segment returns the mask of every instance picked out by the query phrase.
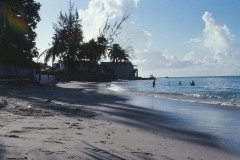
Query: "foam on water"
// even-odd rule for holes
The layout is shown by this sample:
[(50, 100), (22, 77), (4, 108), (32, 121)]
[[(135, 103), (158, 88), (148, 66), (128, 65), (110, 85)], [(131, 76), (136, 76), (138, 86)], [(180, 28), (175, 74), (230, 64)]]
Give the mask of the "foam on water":
[[(169, 114), (171, 121), (170, 123), (192, 130), (209, 134), (212, 136), (212, 140), (218, 145), (227, 150), (240, 154), (240, 140), (239, 136), (240, 130), (240, 110), (236, 107), (240, 107), (240, 77), (192, 77), (188, 78), (159, 78), (156, 82), (156, 86), (152, 87), (152, 81), (148, 80), (144, 81), (120, 81), (114, 82), (109, 89), (126, 94), (135, 95), (130, 98), (127, 103), (138, 106), (156, 110)], [(188, 82), (194, 80), (196, 85), (191, 87)], [(178, 85), (180, 80), (183, 85)], [(201, 105), (203, 104), (213, 104), (211, 105)], [(217, 107), (222, 106), (230, 106), (228, 107)], [(165, 99), (173, 100), (172, 102)], [(182, 101), (177, 103), (176, 101)], [(192, 102), (190, 103), (184, 103), (186, 102)], [(192, 103), (196, 103), (193, 106)], [(217, 106), (211, 106), (213, 105), (219, 105)], [(146, 98), (141, 98), (143, 96)]]
[[(235, 107), (240, 107), (240, 85), (238, 82), (240, 81), (240, 77), (194, 77), (186, 78), (188, 77), (180, 78), (159, 78), (156, 82), (156, 86), (152, 87), (152, 80), (140, 81), (118, 81), (114, 82), (112, 86), (108, 88), (117, 92), (123, 92), (128, 93), (133, 95), (152, 96), (158, 98), (162, 98), (189, 102), (220, 105)], [(189, 82), (193, 80), (195, 81), (195, 86), (190, 86)], [(178, 85), (180, 80), (182, 85)]]

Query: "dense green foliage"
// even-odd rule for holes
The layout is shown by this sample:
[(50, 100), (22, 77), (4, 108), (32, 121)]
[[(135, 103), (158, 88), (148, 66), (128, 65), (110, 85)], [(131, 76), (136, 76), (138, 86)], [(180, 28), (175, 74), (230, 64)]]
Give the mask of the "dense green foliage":
[(40, 20), (39, 9), (40, 11), (41, 4), (32, 0), (0, 0), (0, 61), (10, 65), (22, 67), (27, 67), (31, 66), (33, 57), (38, 57), (38, 52), (35, 41), (37, 35), (35, 31), (37, 24)]
[(133, 53), (133, 49), (131, 48), (130, 43), (125, 43), (128, 44), (124, 47), (122, 47), (118, 44), (114, 43), (114, 37), (118, 36), (120, 33), (119, 31), (123, 22), (130, 16), (125, 14), (122, 19), (119, 23), (116, 22), (112, 27), (108, 19), (107, 20), (102, 30), (101, 29), (99, 35), (96, 39), (93, 38), (87, 42), (83, 42), (83, 34), (82, 29), (81, 22), (76, 8), (75, 14), (73, 11), (73, 6), (70, 1), (69, 12), (64, 14), (61, 11), (57, 23), (53, 25), (55, 31), (51, 47), (44, 51), (40, 56), (45, 55), (45, 63), (51, 59), (53, 63), (57, 57), (64, 62), (64, 66), (66, 71), (70, 73), (71, 72), (76, 72), (80, 62), (83, 61), (88, 61), (89, 66), (89, 70), (95, 64), (99, 63), (103, 59), (108, 57), (114, 62), (129, 61), (129, 53)]

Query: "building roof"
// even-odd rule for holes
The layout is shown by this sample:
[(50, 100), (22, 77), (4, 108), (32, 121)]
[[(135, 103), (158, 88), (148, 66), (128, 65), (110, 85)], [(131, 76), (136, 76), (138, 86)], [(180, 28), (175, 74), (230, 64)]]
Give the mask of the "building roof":
[(101, 62), (102, 65), (106, 65), (110, 66), (115, 65), (132, 65), (132, 63), (130, 62)]

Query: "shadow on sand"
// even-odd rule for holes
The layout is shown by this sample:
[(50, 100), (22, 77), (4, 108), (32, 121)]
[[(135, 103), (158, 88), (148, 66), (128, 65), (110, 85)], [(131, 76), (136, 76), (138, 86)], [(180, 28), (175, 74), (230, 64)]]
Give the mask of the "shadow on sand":
[[(126, 104), (122, 108), (117, 106), (123, 106), (115, 102), (120, 101), (126, 101), (126, 99), (115, 95), (109, 92), (99, 93), (96, 91), (100, 89), (95, 83), (87, 83), (85, 84), (81, 83), (80, 85), (74, 88), (65, 88), (57, 86), (39, 86), (27, 85), (24, 87), (0, 84), (0, 97), (2, 97), (2, 101), (0, 101), (1, 110), (6, 109), (10, 102), (8, 102), (7, 98), (15, 98), (20, 100), (28, 101), (34, 108), (43, 109), (54, 114), (59, 114), (71, 117), (82, 118), (94, 118), (97, 113), (93, 110), (87, 109), (87, 105), (95, 106), (105, 114), (121, 117), (121, 121), (113, 118), (109, 116), (105, 118), (113, 122), (141, 129), (147, 130), (150, 132), (160, 133), (163, 135), (191, 143), (218, 149), (221, 149), (216, 145), (215, 145), (211, 139), (212, 135), (184, 129), (177, 126), (171, 123), (172, 117), (166, 116), (167, 114), (162, 111), (157, 111)], [(86, 154), (94, 159), (106, 159), (110, 157), (121, 160), (122, 158), (94, 146), (87, 144), (89, 147), (85, 154)], [(105, 152), (104, 157), (100, 153)], [(79, 89), (83, 87), (86, 89)], [(167, 133), (171, 132), (171, 134)]]

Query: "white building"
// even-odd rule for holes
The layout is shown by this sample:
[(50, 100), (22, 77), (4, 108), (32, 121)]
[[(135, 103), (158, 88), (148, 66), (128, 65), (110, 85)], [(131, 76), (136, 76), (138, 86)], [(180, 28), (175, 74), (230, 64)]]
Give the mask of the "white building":
[(39, 75), (40, 74), (35, 74), (35, 79), (42, 84), (51, 84), (55, 82), (55, 74), (52, 74), (42, 73)]

